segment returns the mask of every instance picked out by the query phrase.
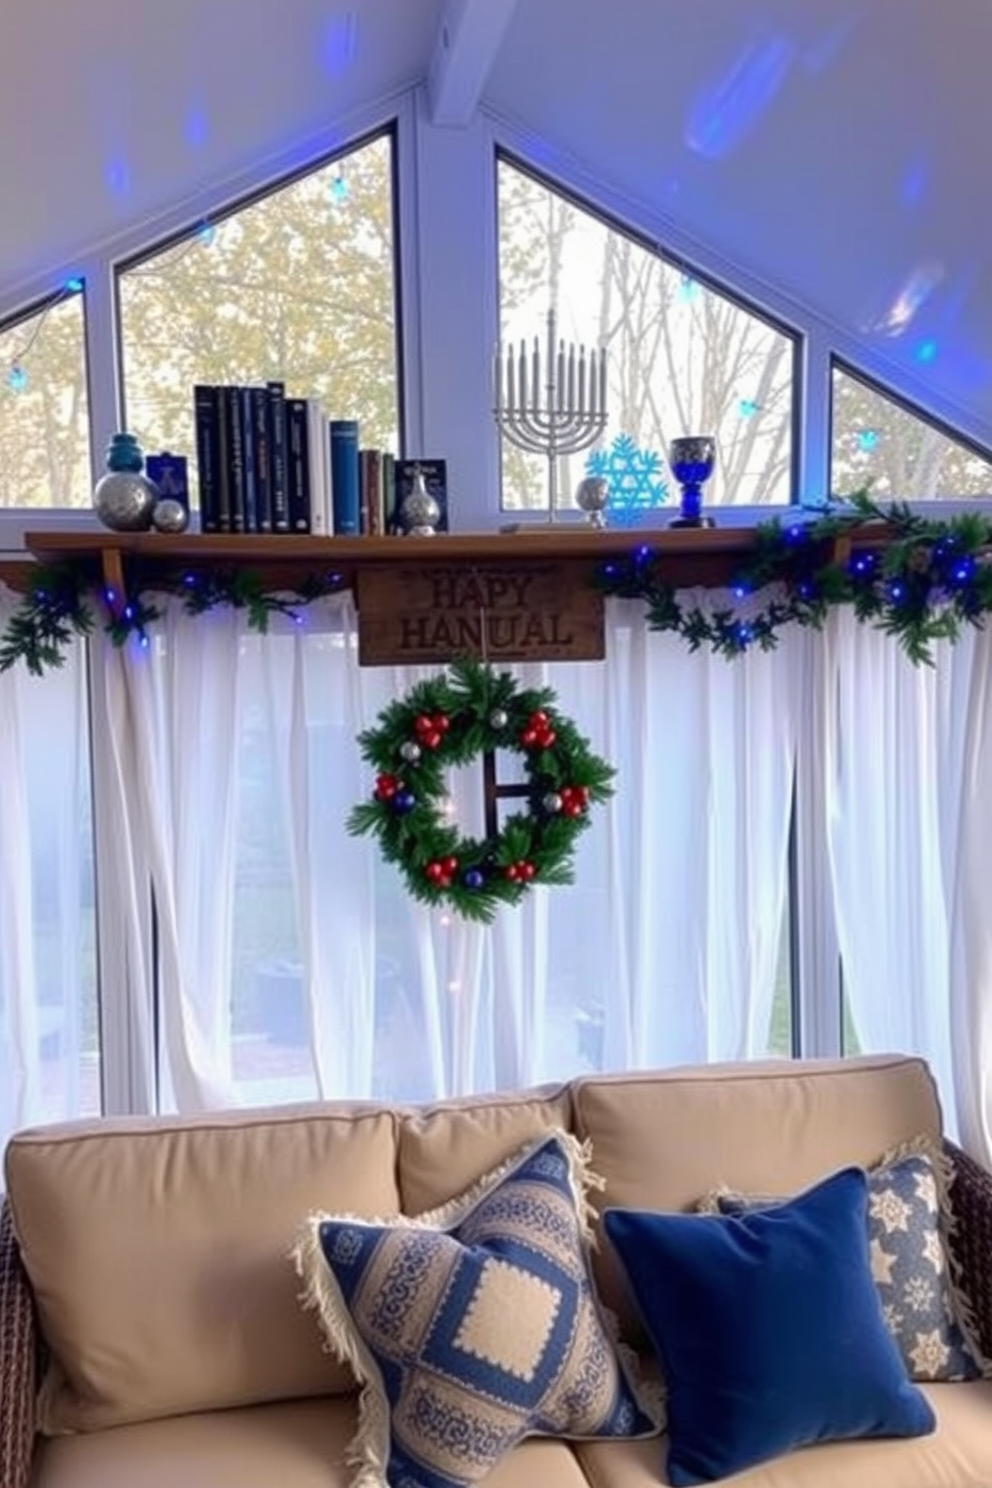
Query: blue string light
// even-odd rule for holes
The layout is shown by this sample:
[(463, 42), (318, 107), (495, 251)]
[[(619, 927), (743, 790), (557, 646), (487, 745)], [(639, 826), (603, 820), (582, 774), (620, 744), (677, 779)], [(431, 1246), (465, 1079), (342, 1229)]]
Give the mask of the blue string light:
[(28, 375), (24, 368), (17, 364), (10, 368), (7, 378), (8, 385), (13, 392), (20, 393), (26, 389), (28, 384)]
[(876, 448), (879, 442), (880, 436), (877, 430), (873, 429), (864, 429), (858, 432), (857, 441), (858, 447), (861, 452), (870, 453)]

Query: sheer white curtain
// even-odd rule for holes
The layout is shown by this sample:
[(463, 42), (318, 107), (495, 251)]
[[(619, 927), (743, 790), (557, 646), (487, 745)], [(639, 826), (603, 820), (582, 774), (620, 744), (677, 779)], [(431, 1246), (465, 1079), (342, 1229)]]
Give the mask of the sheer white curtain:
[[(119, 799), (115, 810), (133, 845), (116, 882), (125, 919), (139, 922), (143, 871), (155, 896), (166, 1092), (181, 1109), (310, 1095), (420, 1098), (568, 1076), (580, 1069), (743, 1057), (767, 1053), (784, 903), (796, 722), (803, 708), (805, 636), (787, 636), (777, 651), (728, 662), (646, 631), (640, 606), (609, 602), (606, 663), (514, 668), (522, 683), (551, 685), (563, 709), (617, 769), (616, 795), (581, 837), (573, 887), (536, 891), (489, 929), (413, 902), (370, 840), (349, 838), (343, 819), (372, 786), (355, 737), (422, 672), (358, 668), (351, 599), (345, 594), (321, 602), (262, 636), (249, 634), (236, 611), (192, 618), (167, 597), (149, 646), (101, 653), (97, 671)], [(451, 788), (462, 830), (478, 831), (479, 770), (454, 771)], [(725, 595), (691, 596), (718, 607)]]
[[(92, 847), (90, 831), (85, 653), (79, 643), (69, 646), (63, 667), (37, 679), (21, 664), (0, 675), (0, 1152), (13, 1129), (100, 1110), (100, 1077), (95, 978)], [(5, 628), (21, 597), (0, 585), (0, 632)]]
[(893, 639), (857, 621), (849, 612), (836, 612), (828, 624), (828, 671), (836, 702), (835, 726), (827, 742), (830, 859), (846, 992), (862, 1050), (914, 1050), (928, 1059), (937, 1077), (948, 1122), (986, 1162), (992, 1157), (992, 947), (986, 903), (988, 822), (992, 817), (992, 741), (989, 687), (992, 640), (986, 631), (966, 631), (957, 643), (936, 646), (934, 667), (912, 666)]

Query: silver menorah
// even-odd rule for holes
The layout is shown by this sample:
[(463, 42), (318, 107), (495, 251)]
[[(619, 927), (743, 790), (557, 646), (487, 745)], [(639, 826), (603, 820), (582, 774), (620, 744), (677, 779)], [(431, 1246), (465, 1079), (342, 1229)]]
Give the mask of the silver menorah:
[(536, 336), (530, 355), (522, 339), (518, 351), (498, 345), (494, 360), (494, 415), (501, 432), (519, 448), (547, 456), (550, 520), (555, 522), (558, 512), (558, 458), (590, 447), (603, 433), (607, 420), (607, 358), (605, 348), (587, 350), (558, 340), (554, 308), (548, 311), (546, 364), (543, 368), (539, 340)]

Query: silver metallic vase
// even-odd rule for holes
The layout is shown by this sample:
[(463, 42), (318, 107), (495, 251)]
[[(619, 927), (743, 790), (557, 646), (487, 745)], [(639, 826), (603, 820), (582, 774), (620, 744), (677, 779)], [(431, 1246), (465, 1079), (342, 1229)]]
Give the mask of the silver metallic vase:
[(144, 473), (144, 458), (135, 436), (125, 433), (112, 435), (106, 457), (107, 472), (98, 482), (93, 493), (93, 506), (101, 522), (112, 531), (145, 531), (151, 528), (154, 509), (160, 495), (158, 487)]

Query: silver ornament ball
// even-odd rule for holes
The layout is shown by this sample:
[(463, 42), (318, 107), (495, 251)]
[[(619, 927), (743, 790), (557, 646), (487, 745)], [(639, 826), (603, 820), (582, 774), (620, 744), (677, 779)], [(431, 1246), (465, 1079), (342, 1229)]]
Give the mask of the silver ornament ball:
[(164, 534), (179, 534), (187, 529), (189, 522), (189, 513), (184, 504), (175, 498), (164, 498), (157, 501), (152, 511), (152, 524), (157, 531)]
[(494, 709), (489, 716), (489, 722), (491, 727), (496, 730), (500, 730), (506, 727), (508, 722), (508, 715), (506, 711), (502, 709)]
[(100, 521), (113, 531), (146, 531), (151, 527), (153, 514), (159, 495), (158, 487), (139, 471), (114, 470), (105, 475), (98, 481), (93, 494), (93, 506)]
[(576, 492), (576, 502), (580, 509), (587, 514), (587, 522), (591, 527), (601, 528), (606, 526), (605, 509), (609, 501), (610, 490), (608, 481), (604, 477), (591, 475), (580, 480)]
[(543, 797), (542, 802), (543, 809), (550, 814), (555, 814), (561, 811), (563, 802), (561, 796), (555, 792), (550, 792)]
[(413, 763), (419, 760), (421, 756), (421, 748), (415, 741), (405, 741), (400, 747), (400, 755), (405, 761)]

